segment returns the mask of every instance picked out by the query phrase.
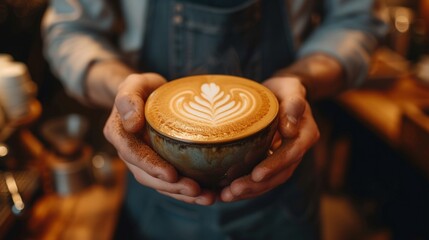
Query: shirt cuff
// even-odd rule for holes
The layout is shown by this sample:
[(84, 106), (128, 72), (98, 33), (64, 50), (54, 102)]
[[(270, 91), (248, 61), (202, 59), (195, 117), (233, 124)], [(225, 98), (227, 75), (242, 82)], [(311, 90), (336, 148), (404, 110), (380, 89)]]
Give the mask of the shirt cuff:
[(343, 68), (345, 75), (347, 87), (355, 87), (361, 85), (366, 80), (368, 73), (370, 58), (370, 53), (377, 47), (377, 39), (364, 32), (356, 30), (345, 29), (343, 30), (338, 30), (330, 32), (323, 31), (317, 32), (311, 36), (299, 50), (297, 54), (298, 58), (302, 58), (313, 53), (324, 53), (336, 59)]
[(109, 50), (109, 47), (101, 45), (99, 42), (95, 43), (91, 37), (80, 35), (78, 36), (67, 36), (70, 38), (61, 42), (61, 46), (57, 48), (51, 48), (54, 52), (49, 53), (50, 56), (55, 56), (50, 59), (56, 59), (50, 63), (55, 65), (56, 73), (63, 84), (67, 93), (76, 98), (82, 102), (87, 102), (85, 85), (86, 86), (85, 80), (89, 69), (91, 65), (99, 61), (102, 61), (121, 58), (113, 51)]

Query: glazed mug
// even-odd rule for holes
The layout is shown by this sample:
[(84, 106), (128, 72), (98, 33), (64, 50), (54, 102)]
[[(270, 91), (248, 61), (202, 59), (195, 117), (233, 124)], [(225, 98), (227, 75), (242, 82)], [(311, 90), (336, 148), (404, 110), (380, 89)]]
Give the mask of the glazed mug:
[(150, 145), (159, 155), (174, 166), (180, 174), (192, 178), (205, 187), (214, 188), (223, 187), (230, 184), (234, 179), (249, 173), (259, 162), (267, 157), (278, 123), (278, 101), (272, 92), (259, 83), (239, 77), (223, 75), (198, 75), (175, 80), (165, 84), (153, 92), (146, 101), (145, 111), (146, 121), (146, 127)]

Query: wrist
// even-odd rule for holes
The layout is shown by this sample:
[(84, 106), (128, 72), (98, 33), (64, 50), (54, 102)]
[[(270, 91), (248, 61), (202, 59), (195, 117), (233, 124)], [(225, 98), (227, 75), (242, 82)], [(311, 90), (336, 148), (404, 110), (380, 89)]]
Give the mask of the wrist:
[(110, 59), (112, 60), (98, 61), (93, 63), (90, 67), (88, 71), (87, 76), (85, 80), (85, 95), (88, 102), (100, 106), (109, 108), (113, 106), (114, 100), (116, 95), (118, 91), (119, 86), (127, 76), (135, 72), (135, 71), (120, 61), (116, 59)]
[(316, 53), (300, 59), (290, 66), (286, 68), (282, 69), (275, 73), (275, 76), (284, 76), (295, 77), (300, 80), (302, 84), (307, 89), (307, 97), (312, 100), (332, 96), (344, 89), (344, 75), (342, 67), (337, 60), (327, 55), (320, 53)]

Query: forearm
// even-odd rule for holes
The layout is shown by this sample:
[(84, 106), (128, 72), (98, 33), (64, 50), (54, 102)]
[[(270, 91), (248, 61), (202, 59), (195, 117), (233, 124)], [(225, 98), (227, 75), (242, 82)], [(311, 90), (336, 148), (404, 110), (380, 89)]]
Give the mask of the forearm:
[(299, 60), (290, 66), (277, 72), (274, 76), (286, 76), (297, 77), (305, 87), (307, 91), (307, 97), (310, 99), (318, 99), (335, 95), (345, 88), (344, 72), (339, 62), (332, 57), (321, 53), (315, 53)]
[(134, 72), (134, 70), (118, 60), (108, 60), (106, 61), (102, 61), (92, 64), (85, 79), (85, 94), (88, 102), (92, 104), (98, 105), (102, 107), (108, 108), (112, 108), (117, 92), (117, 88), (126, 77)]
[[(361, 1), (349, 0), (338, 1), (334, 0), (326, 0), (321, 23), (303, 43), (298, 47), (296, 56), (299, 62), (293, 66), (288, 70), (304, 77), (303, 81), (309, 91), (310, 97), (317, 98), (328, 96), (336, 93), (341, 89), (357, 87), (363, 84), (367, 77), (371, 55), (387, 32), (388, 28), (383, 19), (382, 8), (373, 0), (363, 0)], [(325, 54), (324, 56), (316, 58), (314, 56)]]
[[(74, 1), (62, 0), (52, 0), (50, 3), (43, 20), (42, 30), (44, 43), (44, 52), (47, 59), (53, 72), (63, 84), (68, 94), (82, 102), (88, 103), (90, 99), (92, 103), (100, 104), (104, 106), (111, 105), (104, 93), (109, 89), (114, 89), (113, 85), (117, 82), (111, 79), (121, 77), (116, 77), (116, 71), (120, 75), (126, 72), (124, 67), (114, 66), (103, 71), (99, 69), (100, 63), (105, 63), (117, 61), (121, 57), (119, 52), (109, 38), (114, 31), (115, 16), (107, 1), (99, 0), (78, 0)], [(109, 78), (108, 85), (104, 86), (104, 82)], [(99, 92), (101, 97), (101, 101), (97, 100)], [(98, 78), (93, 76), (103, 76)], [(97, 94), (96, 99), (94, 94)]]

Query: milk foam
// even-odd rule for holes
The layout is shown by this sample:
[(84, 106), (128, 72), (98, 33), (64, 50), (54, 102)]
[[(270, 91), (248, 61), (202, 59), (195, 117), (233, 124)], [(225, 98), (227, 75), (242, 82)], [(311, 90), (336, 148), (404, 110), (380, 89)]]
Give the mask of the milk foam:
[(146, 101), (145, 114), (147, 123), (157, 131), (174, 139), (199, 143), (211, 143), (236, 140), (248, 136), (261, 130), (273, 122), (277, 115), (278, 107), (277, 99), (270, 91), (260, 84), (240, 77), (221, 75), (197, 75), (175, 80), (165, 84), (152, 93)]
[(254, 109), (256, 105), (256, 98), (248, 91), (241, 88), (233, 88), (226, 92), (222, 90), (220, 86), (212, 82), (210, 83), (202, 83), (200, 92), (195, 92), (191, 90), (185, 90), (173, 96), (170, 102), (170, 111), (175, 114), (177, 118), (184, 120), (188, 120), (196, 122), (203, 122), (208, 124), (217, 125), (246, 118)]

